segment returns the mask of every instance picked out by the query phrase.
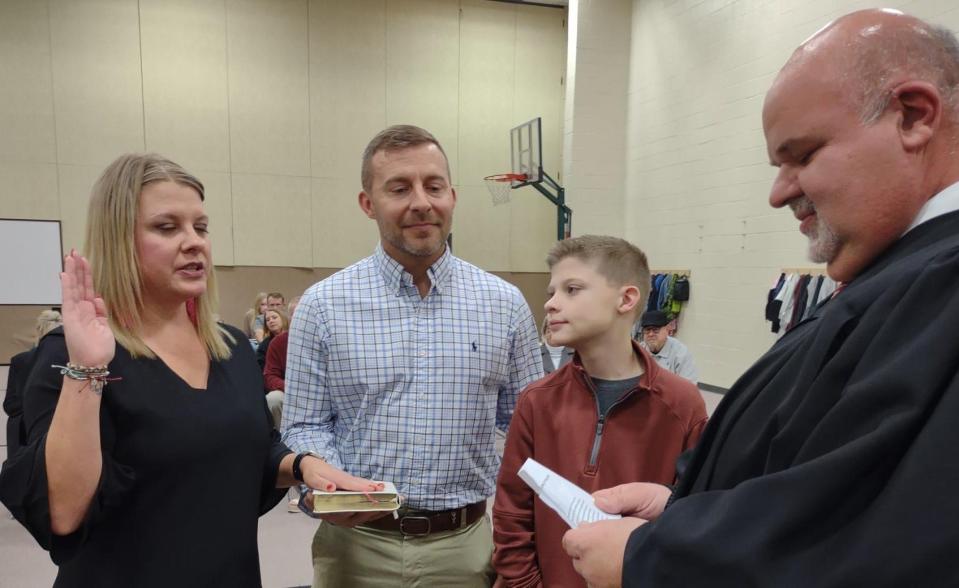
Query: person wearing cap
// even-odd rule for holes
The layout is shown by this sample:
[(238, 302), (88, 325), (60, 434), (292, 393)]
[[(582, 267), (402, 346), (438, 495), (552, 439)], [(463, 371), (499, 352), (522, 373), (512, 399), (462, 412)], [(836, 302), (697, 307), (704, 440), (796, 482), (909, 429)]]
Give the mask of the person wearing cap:
[(642, 339), (641, 345), (649, 351), (660, 366), (695, 383), (698, 383), (698, 373), (691, 354), (687, 346), (674, 337), (669, 336), (669, 330), (668, 326), (671, 321), (663, 311), (651, 310), (643, 313), (640, 319)]

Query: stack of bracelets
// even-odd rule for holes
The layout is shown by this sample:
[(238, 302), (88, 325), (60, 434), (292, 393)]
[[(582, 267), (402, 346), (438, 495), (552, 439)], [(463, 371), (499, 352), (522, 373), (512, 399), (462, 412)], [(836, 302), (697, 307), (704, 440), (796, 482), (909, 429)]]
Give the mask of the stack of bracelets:
[(90, 382), (90, 387), (93, 393), (97, 395), (101, 395), (105, 383), (113, 379), (107, 379), (110, 373), (105, 365), (101, 366), (91, 367), (81, 366), (68, 362), (66, 366), (58, 365), (52, 365), (51, 367), (60, 369), (60, 374), (77, 381), (86, 381)]

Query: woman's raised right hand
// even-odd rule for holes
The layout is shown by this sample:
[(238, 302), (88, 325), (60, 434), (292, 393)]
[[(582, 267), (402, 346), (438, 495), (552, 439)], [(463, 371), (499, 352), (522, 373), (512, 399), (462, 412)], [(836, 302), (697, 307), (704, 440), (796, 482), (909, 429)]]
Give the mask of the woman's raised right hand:
[(105, 366), (113, 359), (115, 352), (115, 339), (107, 318), (106, 308), (103, 299), (94, 293), (92, 272), (88, 261), (74, 250), (65, 258), (64, 271), (61, 275), (63, 328), (70, 362), (85, 367)]

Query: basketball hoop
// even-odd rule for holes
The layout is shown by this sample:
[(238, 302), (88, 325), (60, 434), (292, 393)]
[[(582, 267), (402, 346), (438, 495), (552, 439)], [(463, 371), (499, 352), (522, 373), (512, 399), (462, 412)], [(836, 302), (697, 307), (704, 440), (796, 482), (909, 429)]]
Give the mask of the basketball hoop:
[(510, 202), (512, 188), (514, 182), (522, 182), (527, 179), (527, 175), (523, 174), (505, 173), (486, 176), (484, 180), (489, 191), (494, 205), (500, 205)]

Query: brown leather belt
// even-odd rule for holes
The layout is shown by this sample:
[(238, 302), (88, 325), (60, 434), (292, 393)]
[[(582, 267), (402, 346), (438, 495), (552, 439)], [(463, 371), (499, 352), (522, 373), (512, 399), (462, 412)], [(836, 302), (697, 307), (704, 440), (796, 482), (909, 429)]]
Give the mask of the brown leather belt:
[(486, 501), (484, 500), (460, 508), (441, 511), (400, 511), (398, 519), (390, 515), (361, 524), (364, 526), (380, 530), (399, 532), (405, 536), (422, 537), (435, 533), (460, 529), (471, 525), (481, 518), (486, 513)]

